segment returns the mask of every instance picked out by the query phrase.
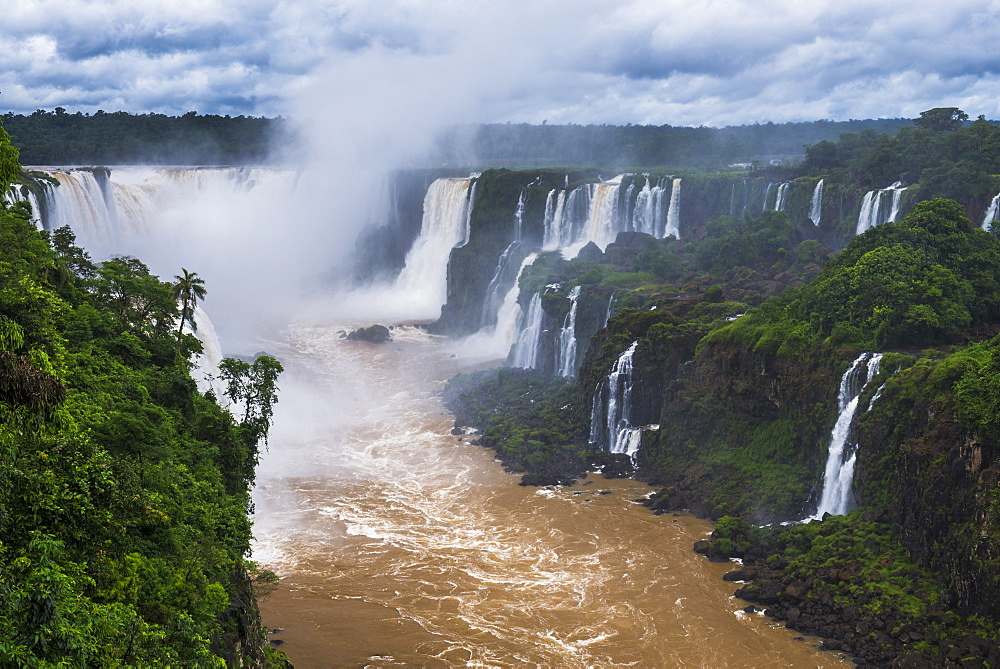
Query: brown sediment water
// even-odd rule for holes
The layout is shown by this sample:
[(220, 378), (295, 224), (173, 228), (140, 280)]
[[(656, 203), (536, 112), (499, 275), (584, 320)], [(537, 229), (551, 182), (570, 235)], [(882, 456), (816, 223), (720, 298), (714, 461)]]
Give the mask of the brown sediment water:
[(450, 354), (446, 344), (415, 329), (396, 329), (394, 343), (382, 346), (341, 340), (336, 328), (297, 326), (289, 330), (281, 399), (270, 446), (260, 464), (256, 494), (255, 559), (281, 575), (280, 587), (260, 605), (266, 626), (283, 630), (273, 635), (296, 667), (823, 667), (849, 664), (834, 654), (816, 651), (818, 639), (795, 640), (795, 634), (758, 615), (741, 612), (746, 603), (731, 597), (736, 586), (720, 579), (733, 565), (712, 563), (692, 551), (692, 543), (710, 533), (710, 523), (687, 516), (654, 515), (635, 501), (651, 491), (644, 483), (591, 476), (573, 487), (535, 488), (518, 486), (518, 477), (503, 472), (490, 451), (449, 433), (453, 424), (438, 395), (446, 378), (463, 369), (463, 360)]

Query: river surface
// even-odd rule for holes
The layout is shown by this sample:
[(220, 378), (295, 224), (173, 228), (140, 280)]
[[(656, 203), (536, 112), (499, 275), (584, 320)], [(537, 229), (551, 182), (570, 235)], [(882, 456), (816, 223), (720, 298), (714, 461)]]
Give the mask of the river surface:
[(710, 523), (686, 516), (654, 515), (634, 501), (651, 492), (646, 485), (628, 480), (609, 481), (593, 475), (576, 486), (540, 489), (518, 486), (518, 477), (505, 473), (487, 449), (469, 444), (470, 437), (450, 435), (452, 420), (438, 396), (446, 379), (470, 365), (450, 351), (446, 342), (414, 328), (397, 328), (392, 343), (381, 346), (341, 339), (338, 327), (295, 325), (283, 343), (269, 347), (286, 363), (271, 441), (257, 472), (254, 558), (283, 577), (277, 590), (261, 604), (264, 621), (296, 667), (831, 667), (849, 664), (833, 654), (816, 651), (817, 639), (796, 640), (792, 632), (741, 610), (747, 604), (730, 596), (737, 586), (720, 579), (733, 565), (712, 563), (692, 551), (692, 543), (710, 533)]

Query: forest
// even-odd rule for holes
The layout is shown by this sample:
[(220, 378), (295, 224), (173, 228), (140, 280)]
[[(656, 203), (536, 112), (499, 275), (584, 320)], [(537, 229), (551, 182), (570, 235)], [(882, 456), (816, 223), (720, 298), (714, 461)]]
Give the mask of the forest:
[[(252, 661), (259, 666), (286, 666), (280, 654), (268, 647), (252, 593), (274, 579), (250, 562), (250, 492), (259, 451), (266, 442), (282, 364), (265, 354), (251, 361), (226, 359), (219, 368), (225, 396), (199, 390), (189, 372), (202, 344), (192, 333), (194, 305), (210, 291), (196, 273), (184, 270), (170, 282), (159, 279), (138, 258), (118, 257), (94, 264), (67, 227), (47, 232), (34, 229), (25, 202), (0, 209), (0, 664), (6, 667), (107, 666), (168, 666), (217, 667)], [(0, 191), (19, 175), (18, 153), (0, 127)]]

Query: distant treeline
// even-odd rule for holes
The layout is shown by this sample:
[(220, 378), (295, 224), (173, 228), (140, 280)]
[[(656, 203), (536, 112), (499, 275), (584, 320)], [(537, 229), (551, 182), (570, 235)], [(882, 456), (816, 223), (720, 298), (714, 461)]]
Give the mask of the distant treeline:
[(139, 163), (183, 165), (228, 164), (255, 164), (268, 162), (272, 140), (280, 135), (284, 126), (283, 119), (205, 115), (190, 112), (179, 117), (156, 114), (134, 114), (123, 112), (70, 113), (60, 107), (52, 111), (38, 110), (29, 115), (5, 114), (2, 119), (12, 143), (20, 148), (20, 160), (23, 165), (135, 164)]
[[(757, 124), (721, 128), (636, 125), (581, 125), (481, 124), (457, 127), (440, 134), (432, 160), (434, 164), (521, 167), (563, 166), (642, 169), (719, 169), (733, 163), (799, 162), (805, 156), (805, 146), (836, 139), (844, 132), (894, 133), (913, 123), (909, 118)], [(179, 117), (156, 114), (133, 114), (126, 112), (69, 113), (61, 107), (52, 111), (38, 110), (29, 115), (5, 114), (1, 119), (14, 145), (20, 147), (22, 165), (102, 164), (249, 164), (270, 162), (271, 146), (287, 144), (288, 126), (283, 118), (201, 115), (193, 111)]]
[(529, 167), (563, 166), (613, 168), (717, 169), (733, 163), (799, 162), (805, 154), (805, 147), (825, 140), (836, 140), (841, 133), (870, 131), (893, 134), (914, 122), (908, 119), (877, 119), (879, 120), (820, 121), (775, 124), (769, 123), (718, 128), (629, 125), (566, 125), (494, 124), (467, 126), (443, 137), (438, 144), (440, 162), (447, 164), (479, 164), (485, 166)]

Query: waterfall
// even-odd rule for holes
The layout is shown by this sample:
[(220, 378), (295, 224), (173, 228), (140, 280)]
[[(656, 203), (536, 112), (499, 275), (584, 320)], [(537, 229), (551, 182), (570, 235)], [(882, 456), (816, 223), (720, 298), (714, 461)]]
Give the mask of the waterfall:
[(512, 256), (518, 255), (514, 252), (521, 248), (521, 242), (516, 238), (505, 248), (500, 257), (496, 268), (486, 291), (486, 298), (483, 304), (482, 319), (483, 324), (492, 323), (497, 314), (500, 307), (509, 291), (504, 291), (508, 270)]
[(199, 303), (194, 308), (193, 318), (196, 328), (194, 333), (202, 343), (203, 351), (194, 361), (195, 365), (192, 371), (192, 375), (202, 393), (211, 389), (221, 399), (224, 389), (216, 380), (218, 373), (218, 366), (223, 358), (220, 342), (216, 333), (214, 325), (208, 315)]
[(588, 242), (592, 241), (603, 248), (615, 240), (617, 233), (622, 229), (618, 214), (618, 197), (622, 176), (622, 174), (610, 181), (593, 184), (590, 198), (589, 215), (581, 237), (574, 239), (570, 246), (570, 255), (573, 255)]
[[(871, 228), (886, 222), (893, 222), (898, 216), (902, 192), (907, 189), (898, 181), (887, 188), (876, 191), (869, 191), (863, 199), (855, 234), (861, 234)], [(883, 204), (884, 196), (888, 193), (893, 193), (888, 213), (884, 218), (880, 214)]]
[[(463, 239), (454, 248), (464, 247), (469, 241), (471, 237), (471, 222), (475, 198), (475, 191), (478, 182), (473, 179), (466, 201), (465, 227)], [(520, 230), (518, 226), (517, 234), (519, 235)]]
[(680, 198), (681, 178), (673, 178), (667, 216), (666, 226), (663, 237), (668, 237), (672, 235), (677, 239), (680, 239), (679, 222), (680, 224)]
[(812, 196), (809, 217), (815, 226), (819, 227), (822, 211), (822, 201), (824, 180), (820, 178), (815, 187)]
[(865, 352), (854, 361), (842, 377), (838, 397), (838, 418), (831, 434), (827, 463), (825, 469), (822, 495), (813, 518), (822, 518), (823, 514), (843, 515), (849, 511), (853, 503), (851, 489), (856, 458), (856, 446), (848, 443), (852, 423), (858, 408), (859, 398), (865, 387), (878, 372), (882, 354)]
[(12, 205), (18, 202), (28, 202), (31, 209), (31, 223), (38, 229), (43, 229), (41, 214), (39, 203), (34, 193), (29, 189), (25, 189), (21, 183), (15, 183), (10, 185), (9, 189), (3, 193), (3, 201), (8, 205)]
[(632, 230), (643, 232), (655, 236), (662, 236), (662, 227), (660, 222), (664, 220), (663, 211), (663, 201), (666, 190), (661, 179), (654, 187), (646, 175), (644, 186), (636, 196), (635, 205), (632, 215)]
[(633, 388), (633, 357), (639, 341), (635, 341), (620, 355), (607, 378), (605, 386), (607, 401), (603, 407), (600, 400), (603, 390), (599, 385), (595, 392), (591, 418), (591, 443), (600, 445), (612, 453), (624, 453), (633, 458), (641, 443), (641, 428), (632, 426), (630, 417), (632, 412), (631, 400)]
[(537, 364), (538, 351), (544, 315), (541, 304), (541, 293), (535, 293), (530, 301), (529, 308), (517, 339), (511, 351), (510, 365), (514, 367), (527, 368), (535, 368)]
[(521, 241), (522, 233), (523, 219), (527, 189), (525, 186), (520, 192), (514, 215), (515, 220), (514, 241), (517, 242)]
[(776, 211), (784, 211), (786, 204), (786, 194), (791, 182), (784, 182), (779, 185), (777, 190), (774, 209)]
[(610, 296), (606, 310), (604, 322), (602, 328), (607, 326), (608, 321), (609, 321), (613, 314), (613, 306), (616, 294), (613, 290)]
[(577, 346), (576, 327), (576, 321), (578, 301), (581, 291), (581, 285), (573, 288), (567, 296), (571, 303), (570, 309), (565, 318), (563, 327), (559, 335), (559, 347), (557, 359), (557, 367), (559, 375), (565, 377), (571, 377), (575, 376)]
[(768, 183), (765, 189), (764, 194), (764, 201), (762, 206), (762, 210), (767, 210), (767, 203), (771, 190), (773, 187), (773, 183)]
[(991, 230), (997, 219), (998, 207), (998, 202), (1000, 202), (1000, 193), (998, 193), (992, 200), (987, 210), (981, 225), (982, 229), (987, 230)]
[(394, 285), (394, 290), (424, 302), (428, 308), (440, 309), (447, 299), (447, 266), (451, 250), (467, 242), (471, 178), (442, 178), (434, 181), (428, 189), (424, 200), (421, 230), (405, 259), (405, 264)]
[(546, 200), (544, 224), (543, 249), (548, 250), (557, 250), (563, 243), (563, 226), (566, 201), (566, 190), (550, 190)]

